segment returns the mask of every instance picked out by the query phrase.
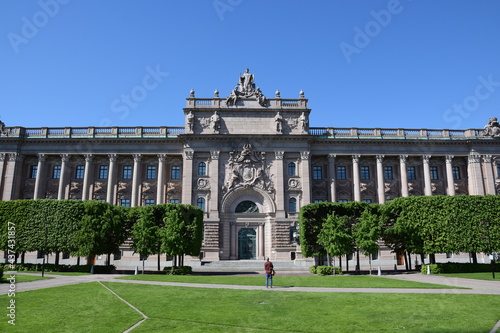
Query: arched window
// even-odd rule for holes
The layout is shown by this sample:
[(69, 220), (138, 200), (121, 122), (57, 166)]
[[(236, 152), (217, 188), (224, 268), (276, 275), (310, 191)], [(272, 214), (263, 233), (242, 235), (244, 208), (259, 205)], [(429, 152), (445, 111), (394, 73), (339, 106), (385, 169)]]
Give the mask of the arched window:
[(241, 201), (237, 206), (235, 210), (235, 213), (258, 213), (259, 211), (257, 206), (254, 202), (250, 201)]
[(205, 176), (206, 174), (206, 163), (204, 162), (200, 162), (198, 165), (198, 175), (201, 176)]
[(197, 205), (204, 213), (205, 211), (205, 199), (203, 198), (198, 198), (197, 201)]
[(296, 176), (296, 164), (294, 162), (290, 162), (288, 165), (288, 175), (291, 176)]
[(296, 198), (290, 198), (289, 201), (289, 212), (292, 213), (296, 213), (297, 210), (295, 209), (297, 208), (296, 205), (297, 201), (296, 203)]

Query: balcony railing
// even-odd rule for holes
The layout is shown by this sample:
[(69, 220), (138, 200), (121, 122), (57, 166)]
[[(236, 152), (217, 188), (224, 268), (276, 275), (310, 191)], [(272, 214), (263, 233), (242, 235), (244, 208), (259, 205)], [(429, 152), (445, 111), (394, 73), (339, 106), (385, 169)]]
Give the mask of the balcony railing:
[(358, 138), (362, 139), (366, 138), (381, 139), (459, 139), (482, 138), (487, 139), (488, 137), (481, 136), (483, 130), (477, 129), (459, 130), (435, 129), (392, 129), (370, 128), (341, 128), (319, 127), (311, 127), (309, 130), (309, 134), (315, 136), (325, 138)]

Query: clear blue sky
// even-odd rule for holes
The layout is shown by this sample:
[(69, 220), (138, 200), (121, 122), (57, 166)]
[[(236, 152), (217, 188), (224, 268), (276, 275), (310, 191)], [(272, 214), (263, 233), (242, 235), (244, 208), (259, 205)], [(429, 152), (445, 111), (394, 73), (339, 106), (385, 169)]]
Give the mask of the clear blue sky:
[(212, 97), (215, 89), (219, 89), (221, 97), (226, 97), (234, 87), (240, 74), (248, 67), (255, 76), (256, 83), (270, 99), (278, 88), (283, 98), (298, 98), (300, 89), (304, 90), (311, 109), (310, 126), (315, 127), (448, 128), (453, 129), (482, 128), (492, 116), (500, 116), (500, 1), (473, 0), (390, 0), (341, 1), (187, 0), (135, 0), (42, 0), (38, 1), (0, 0), (0, 118), (8, 126), (41, 127), (131, 126), (184, 126), (183, 109), (191, 88), (196, 90), (196, 97)]

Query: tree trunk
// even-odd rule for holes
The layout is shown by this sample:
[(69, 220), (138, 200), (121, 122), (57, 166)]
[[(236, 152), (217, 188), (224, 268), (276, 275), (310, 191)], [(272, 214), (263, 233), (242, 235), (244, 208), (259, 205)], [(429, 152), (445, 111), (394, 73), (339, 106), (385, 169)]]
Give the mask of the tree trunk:
[(106, 261), (106, 265), (110, 265), (110, 258), (111, 254), (109, 252), (107, 255)]
[[(24, 264), (25, 262), (25, 252), (24, 250), (21, 254), (21, 264)], [(17, 253), (16, 256), (17, 258)]]
[(59, 265), (60, 253), (61, 252), (56, 252), (55, 255), (55, 265)]
[(424, 254), (421, 253), (420, 255), (421, 259), (421, 264), (422, 266), (425, 265), (425, 261)]
[(350, 256), (346, 255), (346, 271), (349, 272), (349, 257)]
[(405, 264), (405, 268), (407, 272), (409, 269), (407, 256), (407, 252), (405, 251), (403, 251), (403, 253)]
[(77, 257), (77, 266), (81, 265), (80, 264), (80, 257)]
[(471, 257), (474, 264), (477, 264), (477, 254), (475, 252), (471, 252), (470, 254), (470, 258)]
[(342, 256), (339, 256), (339, 266), (341, 272), (342, 270)]
[(158, 254), (157, 263), (157, 270), (160, 271), (161, 254)]
[(407, 254), (408, 256), (408, 263), (409, 269), (411, 272), (412, 268), (411, 255), (411, 254), (408, 250)]
[(359, 273), (360, 273), (360, 263), (359, 252), (359, 248), (357, 248), (356, 251), (356, 272)]
[(429, 258), (430, 264), (434, 264), (436, 263), (435, 260), (435, 254), (429, 254)]

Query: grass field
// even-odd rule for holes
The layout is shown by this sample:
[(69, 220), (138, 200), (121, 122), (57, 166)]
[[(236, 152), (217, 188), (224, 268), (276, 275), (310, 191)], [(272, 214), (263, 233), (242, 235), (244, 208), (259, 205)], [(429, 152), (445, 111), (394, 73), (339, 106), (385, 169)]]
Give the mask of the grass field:
[[(395, 331), (416, 332), (488, 332), (500, 318), (500, 297), (492, 295), (424, 294), (329, 293), (289, 292), (274, 290), (243, 290), (196, 288), (130, 284), (105, 282), (105, 285), (150, 317), (132, 332), (250, 332), (272, 331), (277, 332), (391, 332)], [(0, 332), (104, 332), (108, 333), (121, 332), (141, 319), (140, 315), (117, 298), (97, 282), (24, 292), (16, 294), (16, 327), (9, 325), (5, 316), (0, 322)], [(0, 308), (5, 309), (9, 298), (3, 294), (0, 298)]]
[(499, 288), (500, 286), (500, 272), (496, 272), (495, 274), (495, 278), (494, 280), (491, 272), (485, 273), (487, 272), (483, 272), (481, 273), (464, 273), (444, 274), (440, 274), (441, 276), (452, 277), (462, 278), (475, 279), (485, 280), (494, 281), (498, 281), (499, 283)]
[[(375, 276), (281, 276), (276, 276), (273, 280), (273, 285), (279, 287), (315, 287), (338, 288), (405, 288), (428, 289), (458, 289), (453, 287), (440, 285), (399, 280)], [(265, 286), (265, 277), (261, 276), (204, 276), (188, 275), (184, 276), (160, 275), (149, 275), (137, 275), (122, 277), (120, 279), (152, 281), (173, 282), (197, 283), (218, 284), (243, 285), (261, 286)]]

